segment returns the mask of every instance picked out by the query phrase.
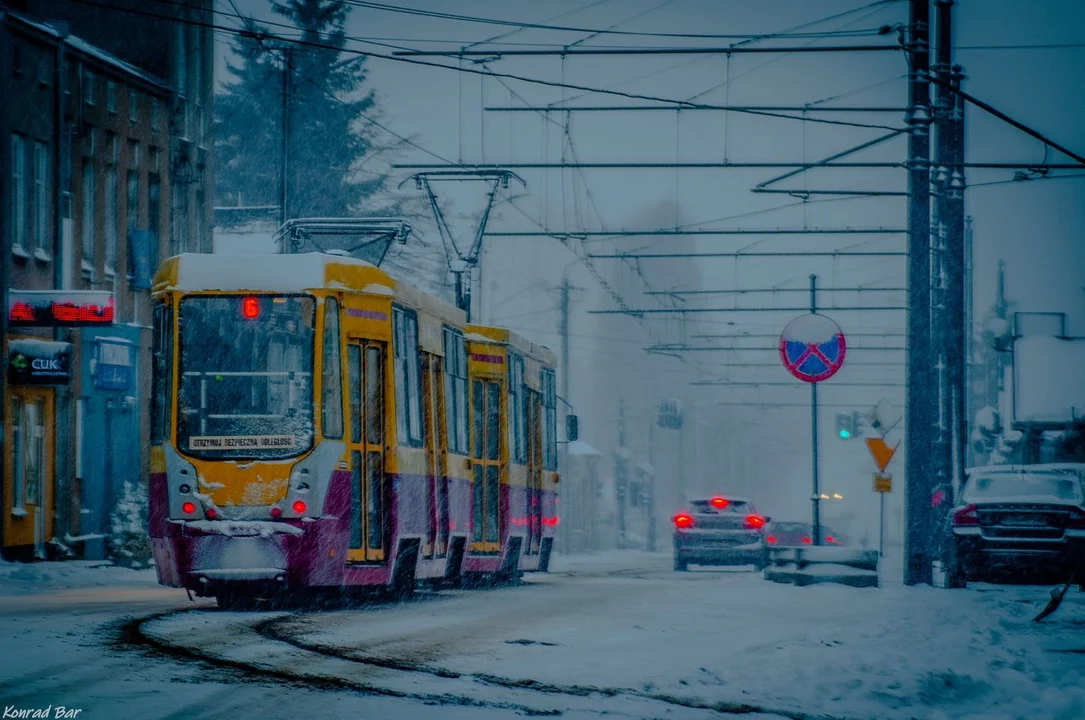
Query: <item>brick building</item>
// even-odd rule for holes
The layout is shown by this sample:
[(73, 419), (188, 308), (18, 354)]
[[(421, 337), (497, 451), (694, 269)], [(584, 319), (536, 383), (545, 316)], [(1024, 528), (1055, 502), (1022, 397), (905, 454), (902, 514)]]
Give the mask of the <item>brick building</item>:
[[(2, 440), (3, 482), (0, 486), (0, 543), (6, 556), (104, 555), (111, 512), (126, 482), (141, 482), (146, 477), (150, 351), (150, 276), (159, 260), (173, 253), (211, 251), (210, 156), (212, 47), (209, 33), (184, 22), (105, 10), (67, 1), (0, 0), (0, 98), (0, 175), (0, 248), (3, 252), (3, 307)], [(9, 298), (48, 297), (73, 290), (111, 293), (113, 321), (96, 327), (6, 327), (14, 306)], [(43, 384), (18, 376), (10, 364), (36, 361), (40, 357), (63, 356), (64, 375)], [(210, 3), (199, 0), (190, 12), (209, 12)], [(173, 11), (183, 16), (191, 9), (177, 5)]]

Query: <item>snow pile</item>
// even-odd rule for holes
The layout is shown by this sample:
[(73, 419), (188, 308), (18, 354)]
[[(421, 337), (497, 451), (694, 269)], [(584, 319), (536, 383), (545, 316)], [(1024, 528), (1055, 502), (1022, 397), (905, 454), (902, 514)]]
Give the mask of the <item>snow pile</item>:
[(0, 596), (23, 595), (89, 588), (114, 587), (158, 587), (157, 577), (153, 569), (136, 570), (117, 566), (104, 561), (76, 561), (28, 563), (10, 563), (0, 561)]
[(148, 567), (152, 554), (147, 528), (147, 516), (148, 498), (146, 488), (140, 483), (125, 482), (122, 499), (114, 509), (111, 518), (111, 533), (109, 539), (111, 553), (118, 564), (130, 567)]

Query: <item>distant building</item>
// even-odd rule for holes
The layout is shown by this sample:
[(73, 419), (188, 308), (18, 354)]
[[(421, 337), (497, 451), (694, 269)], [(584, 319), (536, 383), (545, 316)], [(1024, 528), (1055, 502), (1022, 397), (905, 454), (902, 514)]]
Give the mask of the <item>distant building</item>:
[[(205, 199), (211, 188), (212, 58), (210, 31), (166, 18), (153, 18), (62, 0), (0, 0), (0, 129), (0, 280), (5, 292), (0, 315), (0, 413), (5, 431), (0, 437), (2, 466), (0, 544), (6, 556), (104, 555), (111, 511), (126, 482), (146, 481), (150, 377), (150, 278), (159, 260), (175, 252), (210, 252), (211, 208)], [(14, 308), (9, 297), (53, 297), (67, 291), (96, 291), (112, 294), (111, 320), (94, 327), (7, 327)], [(45, 380), (13, 371), (12, 362), (49, 361), (61, 369)], [(180, 18), (210, 13), (210, 2), (162, 4), (163, 14)], [(146, 3), (117, 1), (110, 6), (148, 8)]]

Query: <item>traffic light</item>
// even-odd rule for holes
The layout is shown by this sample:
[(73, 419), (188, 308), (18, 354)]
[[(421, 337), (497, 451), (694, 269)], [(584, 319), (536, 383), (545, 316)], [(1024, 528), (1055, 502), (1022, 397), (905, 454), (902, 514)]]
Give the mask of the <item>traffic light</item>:
[(859, 427), (859, 415), (856, 411), (851, 413), (836, 413), (836, 433), (839, 438), (844, 439), (849, 439), (858, 435)]

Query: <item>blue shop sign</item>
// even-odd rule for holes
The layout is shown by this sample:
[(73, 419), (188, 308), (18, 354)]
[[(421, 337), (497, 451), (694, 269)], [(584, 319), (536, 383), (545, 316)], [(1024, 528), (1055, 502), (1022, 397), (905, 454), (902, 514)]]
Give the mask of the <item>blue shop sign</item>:
[(98, 338), (97, 343), (97, 353), (95, 371), (95, 385), (98, 389), (119, 390), (128, 390), (132, 385), (133, 377), (132, 368), (131, 345), (128, 341), (120, 338)]

